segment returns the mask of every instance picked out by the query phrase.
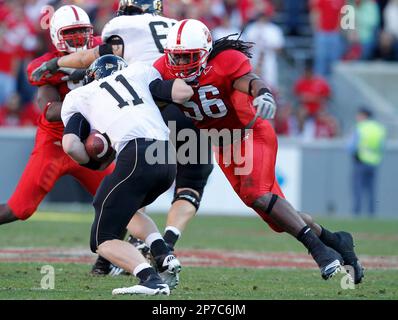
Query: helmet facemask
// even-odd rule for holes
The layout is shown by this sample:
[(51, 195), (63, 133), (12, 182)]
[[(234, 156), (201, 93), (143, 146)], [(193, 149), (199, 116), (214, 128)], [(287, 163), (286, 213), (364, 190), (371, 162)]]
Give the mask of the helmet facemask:
[(209, 53), (206, 49), (201, 48), (197, 49), (165, 49), (166, 57), (166, 64), (168, 68), (174, 76), (190, 81), (193, 81), (196, 77), (200, 76), (201, 73), (206, 66)]
[(61, 51), (66, 51), (71, 53), (91, 48), (93, 45), (93, 27), (90, 25), (82, 25), (76, 26), (65, 27), (59, 30), (59, 35), (58, 37), (60, 41), (57, 49)]

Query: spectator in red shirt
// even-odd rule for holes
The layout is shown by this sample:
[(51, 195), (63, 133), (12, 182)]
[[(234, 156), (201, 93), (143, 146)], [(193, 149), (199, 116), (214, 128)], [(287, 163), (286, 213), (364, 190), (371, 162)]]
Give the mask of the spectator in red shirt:
[[(0, 6), (0, 34), (0, 105), (5, 103), (16, 90), (18, 73), (24, 74), (24, 59), (29, 59), (31, 55), (38, 46), (38, 41), (33, 23), (29, 20), (25, 13), (21, 0), (9, 2)], [(20, 79), (21, 91), (28, 94), (27, 100), (31, 100), (32, 92), (30, 95), (25, 88), (28, 85), (26, 79)]]
[(294, 88), (294, 92), (298, 99), (300, 103), (300, 107), (305, 110), (305, 116), (315, 116), (320, 110), (325, 108), (325, 105), (331, 94), (331, 90), (329, 85), (327, 81), (322, 77), (314, 74), (313, 69), (313, 65), (312, 61), (307, 61), (304, 74), (301, 78), (296, 81)]
[(245, 25), (249, 22), (257, 17), (259, 12), (265, 12), (268, 17), (272, 17), (275, 13), (275, 9), (273, 5), (270, 0), (238, 0), (237, 5), (241, 14), (242, 24)]
[(320, 110), (315, 117), (308, 118), (305, 123), (303, 129), (301, 133), (301, 137), (305, 140), (309, 141), (322, 138), (325, 139), (329, 139), (337, 136), (338, 132), (338, 124), (335, 118), (325, 110)]
[(310, 4), (311, 16), (314, 32), (315, 69), (316, 73), (326, 77), (330, 75), (333, 64), (341, 58), (343, 53), (343, 43), (340, 32), (341, 14), (341, 9), (345, 4), (345, 0), (311, 0)]
[(13, 94), (7, 103), (0, 108), (0, 126), (7, 127), (33, 126), (37, 126), (37, 121), (40, 114), (40, 110), (32, 103), (22, 106), (20, 96), (17, 94)]
[(337, 136), (339, 132), (339, 128), (337, 120), (330, 114), (325, 110), (323, 109), (318, 113), (315, 119), (315, 138), (333, 138)]
[(19, 49), (9, 41), (11, 37), (9, 35), (11, 20), (10, 18), (12, 14), (12, 12), (8, 4), (0, 1), (0, 84), (1, 82), (0, 91), (0, 105), (4, 104), (9, 98), (16, 90), (16, 75), (18, 67), (18, 60), (14, 56), (14, 52)]
[(293, 109), (291, 105), (284, 101), (278, 101), (278, 106), (274, 120), (274, 129), (278, 136), (294, 136), (298, 135), (298, 125), (296, 113)]

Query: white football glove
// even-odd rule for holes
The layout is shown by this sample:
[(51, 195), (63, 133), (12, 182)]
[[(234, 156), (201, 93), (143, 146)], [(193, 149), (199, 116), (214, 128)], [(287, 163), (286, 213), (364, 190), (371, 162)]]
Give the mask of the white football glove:
[(271, 93), (267, 92), (256, 97), (253, 101), (253, 105), (256, 109), (257, 110), (256, 115), (260, 116), (263, 119), (273, 119), (275, 115), (276, 111), (276, 104), (274, 99)]

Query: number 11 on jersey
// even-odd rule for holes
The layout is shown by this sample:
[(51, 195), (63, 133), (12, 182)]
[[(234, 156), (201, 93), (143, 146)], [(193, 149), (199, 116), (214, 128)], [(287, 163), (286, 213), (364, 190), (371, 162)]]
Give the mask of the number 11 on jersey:
[[(143, 103), (143, 100), (139, 97), (137, 93), (124, 76), (120, 74), (114, 79), (117, 81), (121, 83), (129, 92), (132, 96), (133, 98), (132, 103), (133, 101), (133, 105), (138, 105)], [(101, 83), (100, 87), (108, 91), (118, 103), (118, 107), (121, 108), (125, 107), (125, 106), (129, 105), (129, 102), (124, 100), (109, 83), (105, 81), (105, 82)]]

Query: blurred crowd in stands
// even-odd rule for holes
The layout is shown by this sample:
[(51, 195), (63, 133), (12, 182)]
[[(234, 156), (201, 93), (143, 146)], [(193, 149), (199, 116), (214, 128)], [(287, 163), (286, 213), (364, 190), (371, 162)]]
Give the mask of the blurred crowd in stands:
[[(254, 42), (252, 64), (255, 72), (266, 80), (278, 99), (279, 108), (274, 123), (276, 131), (280, 135), (314, 138), (331, 138), (339, 135), (338, 121), (330, 113), (333, 91), (329, 82), (333, 65), (339, 60), (375, 60), (398, 61), (398, 0), (164, 0), (164, 15), (178, 19), (193, 18), (201, 20), (212, 30), (214, 39), (233, 34), (240, 35), (243, 40)], [(118, 5), (118, 0), (0, 0), (0, 126), (33, 126), (40, 111), (34, 104), (35, 88), (29, 85), (26, 76), (26, 66), (33, 58), (53, 49), (48, 30), (48, 21), (43, 21), (47, 4), (56, 8), (65, 4), (75, 4), (86, 10), (90, 17), (96, 34), (100, 34), (105, 23), (113, 17)], [(281, 71), (278, 63), (284, 56), (286, 47), (309, 39), (311, 53), (307, 57), (292, 84), (280, 80)]]

